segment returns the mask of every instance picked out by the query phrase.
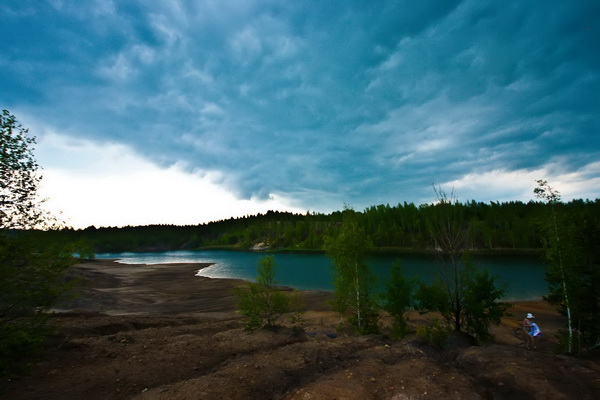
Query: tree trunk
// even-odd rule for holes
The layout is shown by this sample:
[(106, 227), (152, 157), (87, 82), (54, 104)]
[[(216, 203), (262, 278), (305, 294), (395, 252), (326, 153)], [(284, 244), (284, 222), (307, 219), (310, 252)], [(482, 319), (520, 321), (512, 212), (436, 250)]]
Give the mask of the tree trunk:
[(554, 210), (554, 206), (552, 206), (552, 211), (554, 228), (556, 237), (559, 262), (559, 267), (561, 274), (563, 295), (567, 317), (568, 331), (568, 353), (571, 354), (572, 352), (572, 338), (573, 334), (572, 329), (572, 321), (570, 305), (567, 287), (566, 282), (566, 277), (562, 260), (562, 255), (560, 239), (556, 218), (556, 215)]
[(359, 277), (358, 264), (359, 263), (355, 262), (355, 285), (356, 297), (357, 319), (357, 323), (360, 331), (362, 324), (361, 316), (360, 295), (360, 286)]

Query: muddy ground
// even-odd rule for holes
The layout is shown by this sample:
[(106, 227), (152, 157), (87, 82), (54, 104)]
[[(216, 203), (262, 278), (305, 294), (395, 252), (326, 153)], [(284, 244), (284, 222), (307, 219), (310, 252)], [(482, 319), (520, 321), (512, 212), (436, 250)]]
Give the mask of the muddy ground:
[[(514, 315), (495, 328), (496, 344), (473, 347), (465, 338), (455, 337), (442, 349), (422, 342), (414, 334), (399, 342), (378, 335), (359, 337), (335, 331), (339, 317), (327, 307), (328, 292), (301, 292), (307, 309), (299, 323), (285, 319), (277, 331), (261, 330), (250, 334), (244, 331), (235, 310), (232, 288), (240, 281), (193, 277), (202, 264), (154, 265), (121, 265), (104, 259), (77, 265), (73, 270), (82, 277), (80, 298), (57, 311), (53, 319), (58, 328), (45, 353), (35, 360), (29, 376), (2, 382), (6, 399), (148, 399), (306, 399), (596, 399), (600, 398), (600, 363), (597, 358), (585, 359), (554, 355), (551, 350), (554, 333), (563, 326), (564, 320), (544, 302), (518, 303), (511, 309)], [(527, 350), (517, 328), (524, 312), (533, 312), (544, 333), (535, 350)], [(428, 323), (432, 316), (412, 314), (410, 322), (413, 327)]]

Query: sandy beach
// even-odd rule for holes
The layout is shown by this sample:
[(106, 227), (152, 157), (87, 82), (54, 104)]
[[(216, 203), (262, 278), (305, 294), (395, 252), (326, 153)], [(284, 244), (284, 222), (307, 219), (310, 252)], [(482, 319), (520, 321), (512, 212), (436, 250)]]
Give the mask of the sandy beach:
[[(359, 337), (335, 330), (340, 318), (328, 306), (329, 292), (301, 291), (306, 309), (301, 322), (293, 323), (288, 319), (282, 320), (282, 327), (275, 331), (260, 330), (251, 334), (244, 331), (236, 311), (232, 289), (243, 281), (193, 276), (207, 264), (127, 265), (108, 260), (96, 260), (75, 265), (72, 274), (80, 279), (78, 299), (57, 309), (53, 321), (58, 327), (58, 332), (41, 358), (36, 360), (30, 376), (4, 383), (7, 398), (14, 399), (346, 399), (480, 398), (517, 399), (594, 399), (600, 397), (600, 367), (597, 361), (554, 355), (551, 350), (555, 331), (564, 327), (565, 319), (544, 301), (516, 302), (509, 311), (513, 314), (493, 330), (497, 342), (484, 346), (473, 346), (459, 336), (442, 349), (427, 344), (413, 335), (401, 341), (394, 341), (380, 335)], [(544, 334), (535, 350), (526, 350), (519, 326), (526, 312), (533, 312)], [(414, 327), (428, 323), (432, 316), (410, 313), (410, 324)]]

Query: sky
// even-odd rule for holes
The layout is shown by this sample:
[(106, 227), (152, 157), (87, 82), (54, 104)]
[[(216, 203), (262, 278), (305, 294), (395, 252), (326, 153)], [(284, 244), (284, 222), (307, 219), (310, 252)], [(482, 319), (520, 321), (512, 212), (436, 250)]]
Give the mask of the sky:
[(562, 194), (563, 200), (600, 198), (600, 1), (554, 1), (514, 0), (495, 2), (476, 0), (449, 1), (257, 0), (3, 0), (0, 4), (0, 108), (9, 110), (38, 139), (34, 153), (44, 175), (40, 191), (48, 207), (75, 228), (155, 224), (195, 224), (275, 210), (297, 212), (332, 212), (348, 205), (359, 211), (373, 205), (412, 202), (418, 205), (435, 201), (434, 185), (454, 194), (461, 201), (531, 201), (536, 179), (545, 179)]

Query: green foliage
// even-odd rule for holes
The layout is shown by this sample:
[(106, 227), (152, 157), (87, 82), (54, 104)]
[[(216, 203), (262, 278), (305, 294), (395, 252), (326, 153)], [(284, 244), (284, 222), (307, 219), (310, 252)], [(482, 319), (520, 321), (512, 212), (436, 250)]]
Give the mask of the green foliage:
[(30, 319), (24, 318), (8, 323), (0, 323), (0, 376), (4, 377), (26, 372), (28, 365), (22, 362), (24, 357), (33, 355), (37, 353), (42, 349), (46, 335), (51, 332), (43, 315)]
[(37, 188), (41, 178), (36, 174), (38, 167), (32, 153), (32, 147), (35, 143), (35, 139), (27, 136), (28, 131), (19, 124), (14, 116), (10, 114), (7, 110), (3, 110), (0, 120), (1, 129), (0, 134), (0, 227), (4, 229), (16, 229), (29, 228), (36, 225), (40, 222), (40, 216), (39, 201), (37, 197)]
[(420, 326), (417, 328), (416, 335), (420, 338), (428, 343), (436, 345), (442, 347), (447, 340), (451, 329), (447, 324), (442, 325), (438, 319), (434, 319), (430, 325)]
[(505, 303), (499, 301), (505, 291), (496, 287), (494, 278), (485, 271), (479, 271), (473, 266), (472, 261), (467, 252), (471, 227), (467, 218), (465, 207), (456, 200), (452, 192), (449, 196), (440, 188), (435, 191), (439, 199), (429, 222), (430, 228), (440, 255), (441, 278), (436, 279), (431, 285), (421, 284), (417, 293), (418, 303), (421, 310), (439, 312), (448, 324), (453, 324), (455, 332), (465, 331), (481, 341), (485, 341), (490, 339), (489, 329), (491, 324), (499, 324), (508, 307)]
[[(449, 295), (450, 291), (445, 280), (435, 279), (431, 284), (420, 283), (415, 297), (420, 312), (436, 311), (440, 313), (448, 325), (460, 326), (462, 330), (474, 336), (478, 341), (483, 342), (493, 339), (488, 331), (492, 325), (498, 325), (510, 305), (500, 301), (505, 292), (505, 288), (497, 288), (494, 277), (485, 270), (477, 270), (467, 257), (466, 264), (460, 271), (459, 282), (460, 291), (458, 304), (462, 305), (459, 312), (456, 311), (454, 298)], [(456, 321), (457, 315), (460, 320), (458, 325)]]
[(289, 320), (294, 324), (301, 325), (304, 321), (304, 316), (306, 308), (306, 303), (301, 293), (295, 290), (292, 290), (291, 293), (285, 293), (289, 300)]
[(20, 360), (23, 355), (32, 354), (38, 351), (48, 331), (46, 324), (48, 310), (72, 288), (72, 282), (65, 282), (65, 273), (72, 263), (71, 249), (62, 245), (42, 244), (32, 239), (26, 234), (12, 235), (0, 233), (0, 296), (0, 358), (2, 362), (2, 374), (10, 373), (10, 367)]
[(405, 313), (413, 306), (413, 294), (415, 290), (416, 283), (415, 279), (408, 279), (404, 276), (399, 262), (391, 267), (390, 278), (386, 285), (386, 291), (382, 294), (383, 302), (383, 309), (389, 313), (393, 319), (392, 333), (395, 338), (404, 338), (408, 333), (408, 325)]
[(301, 310), (294, 310), (290, 316), (290, 321), (294, 324), (302, 324), (304, 321), (304, 312)]
[(553, 304), (559, 304), (564, 311), (567, 317), (568, 331), (567, 352), (572, 354), (573, 323), (571, 306), (570, 304), (573, 291), (576, 288), (572, 286), (575, 276), (573, 269), (575, 263), (573, 259), (566, 254), (571, 252), (575, 249), (571, 240), (572, 237), (564, 232), (564, 225), (557, 214), (556, 206), (560, 201), (560, 193), (549, 186), (547, 182), (543, 180), (537, 180), (538, 185), (534, 190), (535, 196), (545, 201), (550, 209), (550, 212), (542, 224), (544, 232), (543, 242), (546, 249), (546, 257), (550, 262), (550, 267), (547, 275), (547, 279), (549, 283), (550, 295), (547, 299)]
[(444, 288), (447, 292), (448, 308), (453, 314), (450, 318), (444, 317), (454, 322), (456, 331), (461, 331), (463, 304), (462, 292), (464, 288), (461, 279), (461, 272), (464, 266), (463, 255), (467, 248), (468, 238), (468, 223), (464, 215), (464, 209), (452, 192), (449, 196), (440, 188), (436, 190), (438, 201), (428, 222), (432, 236), (435, 240), (436, 248), (439, 252), (440, 264)]
[(422, 314), (433, 310), (439, 312), (446, 321), (452, 321), (453, 315), (451, 304), (446, 286), (446, 284), (440, 279), (436, 277), (430, 285), (419, 281), (417, 292), (416, 290), (415, 299), (417, 308)]
[[(272, 249), (307, 250), (323, 250), (324, 238), (338, 235), (345, 213), (337, 211), (330, 214), (307, 213), (303, 215), (286, 212), (270, 211), (264, 214), (229, 219), (192, 226), (158, 225), (116, 228), (105, 227), (99, 228), (92, 227), (81, 230), (65, 229), (47, 232), (47, 235), (70, 241), (85, 239), (99, 252), (142, 251), (189, 249), (201, 247), (247, 249), (258, 243), (268, 243)], [(508, 252), (530, 254), (542, 248), (541, 233), (536, 222), (547, 213), (545, 204), (538, 202), (528, 202), (484, 203), (472, 201), (467, 203), (451, 204), (464, 219), (466, 238), (465, 248), (470, 249), (504, 253)], [(435, 230), (431, 229), (431, 221), (439, 210), (438, 205), (424, 204), (419, 206), (409, 203), (393, 206), (385, 205), (373, 206), (355, 214), (357, 222), (376, 249), (403, 251), (432, 251), (436, 246)], [(600, 221), (600, 200), (592, 201), (575, 200), (559, 205), (567, 220), (584, 222), (588, 233), (593, 228), (597, 234)]]
[(552, 345), (552, 351), (556, 354), (572, 354), (580, 356), (587, 350), (582, 347), (586, 345), (585, 344), (582, 335), (578, 335), (576, 334), (571, 336), (567, 330), (561, 329), (554, 335), (555, 341)]
[(505, 316), (510, 304), (499, 301), (505, 293), (505, 288), (498, 288), (495, 283), (495, 278), (489, 274), (488, 270), (476, 270), (470, 261), (463, 272), (464, 291), (463, 312), (462, 316), (464, 329), (479, 341), (484, 342), (492, 339), (489, 329), (493, 325), (499, 325), (503, 316)]
[(567, 331), (560, 333), (560, 349), (567, 353), (580, 355), (589, 349), (597, 347), (600, 343), (600, 252), (600, 236), (597, 211), (583, 208), (583, 202), (578, 205), (583, 211), (577, 217), (573, 216), (560, 201), (560, 193), (543, 180), (537, 180), (538, 185), (534, 190), (535, 195), (546, 202), (547, 213), (539, 220), (546, 257), (549, 263), (546, 278), (549, 285), (549, 294), (545, 299), (558, 308), (559, 312), (567, 317)]
[(35, 233), (32, 228), (49, 228), (56, 227), (57, 221), (42, 209), (42, 201), (37, 198), (38, 186), (41, 178), (37, 172), (38, 166), (32, 154), (32, 146), (35, 142), (34, 138), (27, 137), (27, 130), (22, 128), (8, 111), (4, 110), (1, 119), (0, 154), (0, 318), (0, 374), (7, 375), (14, 372), (19, 360), (25, 355), (32, 354), (40, 348), (48, 331), (46, 323), (48, 310), (72, 286), (65, 282), (65, 274), (72, 261), (72, 247), (66, 246)]
[(334, 310), (338, 311), (342, 317), (348, 316), (348, 321), (358, 333), (365, 334), (374, 332), (378, 330), (379, 308), (372, 294), (373, 277), (369, 266), (365, 263), (365, 259), (371, 246), (362, 228), (358, 226), (354, 211), (346, 208), (344, 221), (336, 237), (326, 237), (324, 246), (327, 254), (333, 261), (333, 269), (334, 298), (332, 303)]
[(2, 284), (2, 290), (0, 294), (0, 316), (4, 321), (16, 319), (22, 316), (29, 316), (33, 311), (37, 312), (41, 309), (48, 309), (64, 293), (67, 286), (64, 282), (64, 276), (66, 271), (72, 263), (71, 249), (62, 245), (42, 244), (36, 241), (31, 241), (27, 234), (16, 235), (0, 234), (0, 280)]
[(74, 251), (78, 254), (80, 259), (85, 260), (91, 260), (95, 258), (95, 254), (94, 250), (92, 246), (88, 241), (84, 240), (78, 240), (80, 241), (74, 243), (73, 245), (74, 247)]
[(379, 332), (380, 306), (372, 294), (363, 293), (359, 301), (360, 313), (355, 311), (349, 315), (348, 322), (358, 334), (362, 335), (375, 334)]
[(258, 270), (258, 276), (256, 282), (249, 282), (243, 287), (234, 288), (234, 292), (237, 300), (238, 311), (244, 318), (245, 327), (249, 330), (254, 330), (263, 326), (273, 327), (276, 321), (284, 314), (290, 311), (291, 305), (291, 300), (289, 295), (283, 292), (277, 287), (277, 283), (275, 279), (276, 271), (276, 264), (273, 256), (266, 256), (260, 260)]

